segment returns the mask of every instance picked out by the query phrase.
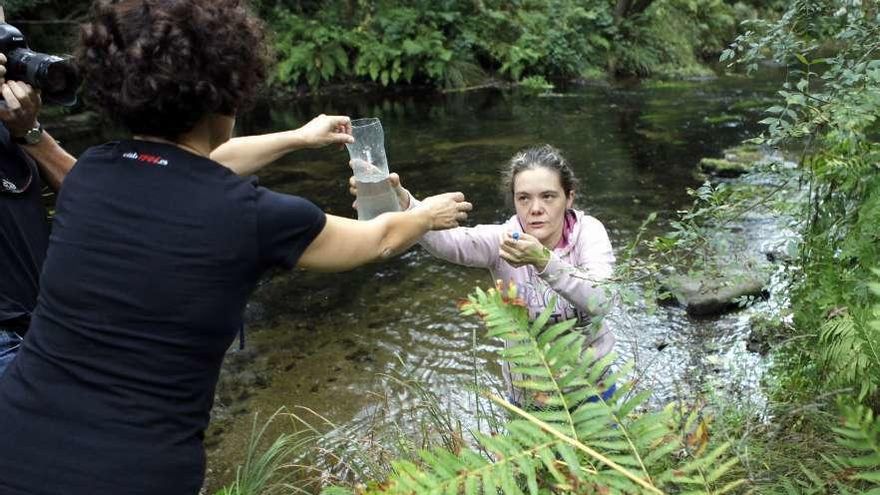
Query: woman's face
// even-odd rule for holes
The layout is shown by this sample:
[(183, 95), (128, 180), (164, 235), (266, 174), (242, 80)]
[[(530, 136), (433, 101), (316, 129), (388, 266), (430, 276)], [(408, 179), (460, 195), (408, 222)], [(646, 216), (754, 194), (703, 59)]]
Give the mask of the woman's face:
[(517, 215), (526, 233), (535, 237), (545, 246), (551, 249), (555, 248), (562, 236), (565, 213), (573, 204), (574, 192), (570, 191), (567, 196), (563, 189), (558, 172), (542, 167), (521, 171), (514, 177), (514, 202)]

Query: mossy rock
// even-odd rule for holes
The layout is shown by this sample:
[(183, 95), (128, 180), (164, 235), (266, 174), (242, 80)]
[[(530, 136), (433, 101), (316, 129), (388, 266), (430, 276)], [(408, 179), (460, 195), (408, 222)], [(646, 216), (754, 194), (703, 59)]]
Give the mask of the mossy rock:
[(648, 89), (666, 89), (687, 90), (692, 89), (698, 86), (700, 82), (692, 80), (678, 79), (673, 80), (665, 79), (649, 78), (641, 81), (641, 86)]
[(746, 173), (751, 170), (751, 163), (744, 163), (731, 161), (726, 159), (708, 158), (703, 158), (700, 162), (700, 169), (704, 172), (713, 174), (722, 177), (737, 177)]
[(668, 144), (685, 144), (685, 141), (675, 131), (665, 130), (660, 131), (641, 128), (635, 130), (636, 133), (652, 141), (656, 141)]
[(750, 330), (746, 346), (747, 350), (757, 353), (763, 356), (768, 354), (771, 348), (782, 340), (785, 334), (785, 324), (777, 317), (769, 317), (765, 315), (756, 315), (749, 319)]
[(735, 163), (752, 164), (756, 162), (759, 162), (765, 159), (765, 155), (760, 146), (751, 144), (745, 144), (726, 149), (724, 152), (724, 159)]
[(760, 98), (756, 98), (752, 99), (746, 99), (740, 100), (732, 104), (728, 108), (729, 110), (734, 112), (747, 111), (762, 112), (776, 102), (772, 99)]
[(715, 271), (684, 275), (675, 275), (664, 278), (661, 282), (665, 294), (659, 300), (664, 304), (676, 304), (684, 307), (690, 316), (705, 316), (722, 314), (739, 308), (738, 300), (744, 297), (766, 297), (768, 293), (766, 288), (769, 282), (769, 275), (762, 269), (746, 270), (739, 267), (729, 267)]
[(739, 124), (743, 122), (742, 116), (723, 113), (719, 115), (709, 116), (704, 117), (703, 121), (706, 123), (715, 125), (728, 124)]

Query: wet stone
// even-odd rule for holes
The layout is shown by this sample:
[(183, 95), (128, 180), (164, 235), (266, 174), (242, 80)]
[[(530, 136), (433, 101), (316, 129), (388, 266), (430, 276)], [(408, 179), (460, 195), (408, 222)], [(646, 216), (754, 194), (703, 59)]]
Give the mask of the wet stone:
[(371, 362), (375, 361), (375, 359), (371, 352), (365, 348), (359, 346), (359, 348), (345, 356), (345, 359), (354, 362), (358, 363)]
[(784, 331), (783, 324), (777, 319), (771, 318), (767, 318), (761, 315), (757, 315), (749, 320), (750, 328), (746, 343), (746, 350), (757, 353), (763, 356), (767, 355), (774, 344), (778, 343), (782, 338)]
[(722, 177), (737, 177), (746, 173), (752, 168), (745, 164), (730, 161), (725, 159), (709, 158), (703, 158), (700, 162), (700, 168), (703, 172), (713, 174)]
[(265, 321), (267, 313), (266, 313), (264, 305), (258, 302), (249, 302), (245, 307), (243, 318), (246, 326), (255, 325)]
[(688, 314), (694, 316), (704, 316), (722, 314), (740, 308), (738, 301), (744, 297), (758, 297), (765, 298), (769, 295), (766, 289), (769, 282), (769, 275), (760, 271), (756, 272), (740, 271), (734, 268), (727, 268), (715, 273), (706, 273), (691, 275), (677, 275), (668, 277), (661, 281), (665, 294), (659, 299), (662, 304), (677, 304), (685, 308)]

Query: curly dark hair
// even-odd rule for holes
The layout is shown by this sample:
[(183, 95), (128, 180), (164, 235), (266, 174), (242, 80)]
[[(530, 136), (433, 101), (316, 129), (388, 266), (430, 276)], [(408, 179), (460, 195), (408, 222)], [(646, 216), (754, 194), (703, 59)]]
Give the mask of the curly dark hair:
[(241, 0), (97, 0), (93, 6), (90, 20), (81, 27), (76, 57), (85, 81), (85, 97), (134, 133), (173, 139), (192, 129), (201, 118), (212, 113), (231, 115), (251, 104), (265, 78), (269, 59), (265, 32), (262, 22), (250, 13)]

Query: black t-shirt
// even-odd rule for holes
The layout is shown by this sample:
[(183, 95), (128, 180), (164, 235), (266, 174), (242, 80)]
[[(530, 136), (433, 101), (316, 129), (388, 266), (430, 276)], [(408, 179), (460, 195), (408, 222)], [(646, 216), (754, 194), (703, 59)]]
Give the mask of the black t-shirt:
[(327, 221), (322, 210), (302, 198), (275, 193), (256, 185), (255, 179), (240, 178), (217, 163), (169, 145), (140, 141), (123, 141), (88, 149), (67, 177), (59, 198), (36, 311), (20, 354), (0, 380), (0, 464), (14, 467), (14, 476), (0, 476), (0, 494), (197, 494), (205, 472), (202, 436), (207, 425), (222, 358), (241, 325), (244, 306), (260, 275), (272, 266), (292, 267)]
[(13, 328), (23, 332), (36, 303), (40, 270), (45, 257), (49, 233), (49, 226), (45, 209), (42, 202), (42, 184), (35, 164), (18, 146), (11, 142), (8, 130), (0, 124), (0, 274), (0, 328)]

